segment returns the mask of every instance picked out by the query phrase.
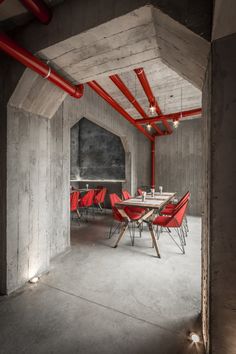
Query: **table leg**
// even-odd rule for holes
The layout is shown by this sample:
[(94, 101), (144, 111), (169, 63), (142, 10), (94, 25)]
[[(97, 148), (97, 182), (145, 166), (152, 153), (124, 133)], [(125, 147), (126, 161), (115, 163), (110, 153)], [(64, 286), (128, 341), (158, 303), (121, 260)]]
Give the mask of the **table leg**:
[(150, 233), (151, 235), (152, 241), (154, 246), (156, 250), (157, 256), (159, 258), (161, 258), (158, 246), (156, 240), (154, 232), (152, 223), (150, 221), (148, 224)]
[(115, 249), (118, 245), (121, 239), (125, 233), (128, 227), (128, 223), (125, 223), (121, 229), (119, 236), (114, 246)]

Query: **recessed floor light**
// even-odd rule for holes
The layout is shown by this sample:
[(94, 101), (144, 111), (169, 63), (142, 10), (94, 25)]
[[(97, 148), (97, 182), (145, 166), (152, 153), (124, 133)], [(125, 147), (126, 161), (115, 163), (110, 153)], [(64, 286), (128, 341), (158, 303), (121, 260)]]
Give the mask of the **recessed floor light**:
[(39, 281), (39, 277), (35, 276), (37, 277), (34, 277), (28, 281), (33, 284), (34, 284), (38, 282)]
[(199, 343), (200, 341), (200, 336), (197, 334), (193, 332), (191, 333), (190, 334), (190, 339), (191, 339), (193, 343)]

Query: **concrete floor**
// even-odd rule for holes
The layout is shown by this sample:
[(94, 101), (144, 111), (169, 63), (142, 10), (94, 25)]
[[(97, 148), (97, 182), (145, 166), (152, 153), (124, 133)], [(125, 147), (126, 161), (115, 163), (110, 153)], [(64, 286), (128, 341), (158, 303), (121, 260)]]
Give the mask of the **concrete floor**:
[(164, 234), (160, 238), (161, 259), (156, 259), (147, 230), (142, 237), (135, 240), (135, 246), (131, 247), (128, 234), (121, 242), (120, 246), (116, 249), (111, 248), (117, 236), (113, 236), (112, 240), (107, 239), (111, 218), (107, 215), (98, 217), (87, 224), (83, 223), (79, 226), (75, 221), (72, 225), (72, 250), (53, 261), (50, 272), (46, 275), (42, 276), (38, 284), (26, 286), (21, 290), (8, 297), (0, 297), (0, 353), (51, 353), (114, 354), (118, 353), (139, 354), (153, 353), (168, 354), (203, 353), (202, 345), (194, 346), (186, 339), (189, 330), (199, 331), (200, 293), (200, 246), (201, 218), (189, 217), (190, 232), (187, 241), (186, 254), (182, 255), (173, 242)]

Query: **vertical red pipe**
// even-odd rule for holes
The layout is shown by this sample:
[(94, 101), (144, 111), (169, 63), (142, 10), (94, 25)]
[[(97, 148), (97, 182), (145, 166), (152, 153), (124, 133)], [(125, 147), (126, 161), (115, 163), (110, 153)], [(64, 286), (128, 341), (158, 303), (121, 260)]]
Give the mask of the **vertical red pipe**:
[(151, 188), (155, 188), (155, 138), (152, 142), (151, 140)]

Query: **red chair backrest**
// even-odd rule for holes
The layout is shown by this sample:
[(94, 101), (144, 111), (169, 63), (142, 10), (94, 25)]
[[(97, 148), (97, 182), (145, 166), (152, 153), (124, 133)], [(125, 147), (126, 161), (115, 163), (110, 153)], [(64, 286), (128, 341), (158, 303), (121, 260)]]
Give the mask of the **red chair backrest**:
[(176, 211), (175, 211), (173, 215), (170, 219), (166, 225), (166, 227), (180, 227), (182, 224), (183, 220), (186, 210), (188, 204), (188, 200), (187, 199), (183, 205)]
[(113, 217), (116, 220), (121, 222), (123, 221), (123, 217), (122, 216), (119, 212), (117, 208), (115, 206), (116, 203), (121, 201), (121, 200), (117, 194), (113, 193), (109, 196), (110, 198), (110, 202), (112, 207)]
[(122, 195), (124, 200), (127, 200), (131, 198), (131, 197), (130, 193), (126, 190), (122, 190)]
[(81, 198), (79, 206), (82, 207), (89, 207), (93, 204), (94, 194), (94, 190), (91, 190), (89, 191)]
[(184, 203), (185, 205), (185, 202), (189, 200), (190, 196), (190, 192), (188, 191), (179, 201), (176, 206), (174, 210), (174, 212), (176, 212), (181, 208)]
[(141, 190), (143, 189), (139, 188), (137, 190), (139, 196), (142, 196), (143, 191)]
[(78, 202), (80, 194), (80, 192), (76, 191), (74, 193), (73, 191), (70, 195), (70, 211), (76, 211), (78, 206)]
[(102, 189), (95, 195), (94, 200), (95, 204), (104, 203), (105, 197), (107, 190), (108, 189), (104, 188)]
[(112, 193), (111, 195), (110, 193), (110, 200), (112, 208), (116, 206), (114, 205), (118, 202), (121, 202), (122, 201), (116, 193)]

